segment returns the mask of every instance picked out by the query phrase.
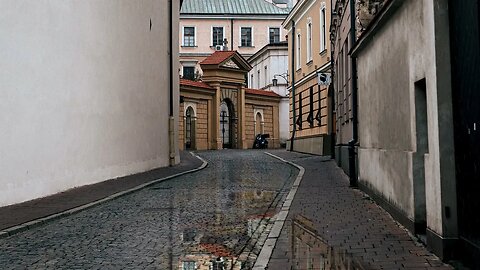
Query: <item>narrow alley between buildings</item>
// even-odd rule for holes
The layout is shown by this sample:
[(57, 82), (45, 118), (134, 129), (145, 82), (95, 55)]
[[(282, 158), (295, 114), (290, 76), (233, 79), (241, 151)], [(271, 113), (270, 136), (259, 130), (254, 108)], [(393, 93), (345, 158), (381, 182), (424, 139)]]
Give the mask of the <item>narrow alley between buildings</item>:
[(277, 150), (266, 152), (256, 150), (224, 150), (198, 152), (209, 163), (205, 169), (163, 181), (66, 217), (0, 238), (0, 265), (5, 269), (291, 269), (452, 269), (432, 254), (365, 194), (349, 187), (347, 178), (330, 158)]

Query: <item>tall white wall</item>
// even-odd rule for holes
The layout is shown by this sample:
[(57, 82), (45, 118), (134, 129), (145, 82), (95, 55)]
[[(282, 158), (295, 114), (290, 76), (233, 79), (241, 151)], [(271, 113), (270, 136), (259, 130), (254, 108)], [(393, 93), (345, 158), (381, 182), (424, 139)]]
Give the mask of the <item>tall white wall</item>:
[[(168, 131), (169, 85), (168, 52), (168, 17), (167, 0), (102, 0), (65, 1), (61, 0), (1, 0), (0, 5), (0, 176), (0, 207), (52, 194), (71, 188), (169, 165)], [(178, 19), (178, 3), (174, 2), (174, 16)], [(178, 95), (178, 82), (174, 81), (175, 91)], [(174, 46), (174, 56), (178, 51), (178, 47)], [(174, 45), (179, 41), (174, 34)], [(174, 31), (178, 31), (178, 21)]]
[[(442, 189), (445, 183), (454, 182), (454, 167), (453, 156), (452, 121), (448, 53), (448, 47), (441, 43), (444, 38), (434, 35), (435, 27), (435, 8), (430, 0), (406, 1), (376, 34), (374, 40), (358, 55), (359, 119), (359, 173), (360, 181), (379, 193), (413, 221), (415, 212), (414, 197), (415, 188), (414, 169), (414, 157), (417, 152), (417, 129), (415, 121), (415, 81), (426, 78), (426, 103), (428, 123), (428, 153), (424, 155), (425, 198), (427, 227), (440, 235), (444, 233), (441, 222), (446, 222), (442, 216), (442, 206), (447, 200), (449, 205), (456, 199), (449, 198), (442, 200)], [(436, 16), (445, 19), (447, 13), (443, 11)], [(448, 27), (443, 34), (448, 43)], [(438, 51), (442, 47), (446, 52)], [(445, 139), (440, 139), (442, 133)]]
[[(252, 69), (248, 74), (250, 88), (256, 88), (259, 84), (258, 88), (272, 91), (284, 97), (287, 95), (287, 82), (279, 76), (277, 76), (278, 84), (277, 86), (273, 86), (272, 82), (274, 75), (287, 74), (288, 66), (288, 55), (287, 48), (282, 49), (267, 49), (257, 57), (249, 62), (251, 63)], [(289, 97), (281, 99), (279, 106), (279, 123), (280, 139), (281, 143), (285, 143), (289, 138)], [(260, 71), (260, 82), (258, 85), (258, 71)], [(267, 76), (265, 76), (265, 65), (267, 68)], [(251, 80), (253, 74), (253, 81)]]

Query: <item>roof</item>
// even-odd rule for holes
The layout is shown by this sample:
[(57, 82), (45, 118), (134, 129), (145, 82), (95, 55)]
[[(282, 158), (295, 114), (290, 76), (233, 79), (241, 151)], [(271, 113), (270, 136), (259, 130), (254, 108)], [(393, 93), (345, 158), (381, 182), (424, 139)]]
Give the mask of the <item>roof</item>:
[(314, 3), (316, 1), (310, 0), (298, 0), (294, 6), (291, 10), (291, 11), (282, 23), (282, 24), (285, 29), (289, 30), (288, 26), (292, 20), (298, 16), (302, 16), (303, 17), (305, 13), (302, 11), (304, 11), (310, 8), (310, 4)]
[(233, 51), (215, 51), (214, 53), (202, 61), (200, 64), (205, 65), (218, 65), (220, 64), (232, 56), (237, 52)]
[(274, 97), (281, 97), (281, 96), (272, 91), (261, 90), (255, 89), (246, 88), (245, 91), (246, 94), (258, 95)]
[(264, 0), (184, 0), (180, 13), (181, 14), (220, 14), (224, 15), (229, 14), (248, 14), (271, 15), (288, 15), (290, 8), (280, 8), (275, 5)]
[(288, 41), (280, 41), (282, 42), (270, 43), (266, 45), (249, 57), (247, 61), (251, 64), (252, 61), (259, 56), (264, 54), (267, 51), (271, 49), (283, 50), (288, 51)]
[(202, 69), (207, 68), (203, 66), (217, 66), (220, 68), (229, 68), (237, 70), (246, 71), (251, 71), (252, 67), (244, 57), (236, 51), (215, 51), (215, 52), (203, 60), (200, 64), (202, 67)]
[(180, 85), (187, 86), (191, 86), (200, 88), (209, 89), (215, 89), (211, 87), (210, 86), (203, 82), (198, 81), (194, 81), (185, 79), (180, 79)]

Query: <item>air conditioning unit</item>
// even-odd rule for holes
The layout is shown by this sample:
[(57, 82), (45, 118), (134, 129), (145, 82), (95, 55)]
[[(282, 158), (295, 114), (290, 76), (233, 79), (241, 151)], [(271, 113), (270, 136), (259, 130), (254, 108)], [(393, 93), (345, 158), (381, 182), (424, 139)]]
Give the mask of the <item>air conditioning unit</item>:
[(216, 51), (223, 51), (224, 50), (224, 46), (220, 45), (216, 45), (215, 48)]
[(318, 84), (321, 85), (329, 85), (331, 82), (331, 74), (329, 73), (322, 72), (318, 72), (317, 75)]

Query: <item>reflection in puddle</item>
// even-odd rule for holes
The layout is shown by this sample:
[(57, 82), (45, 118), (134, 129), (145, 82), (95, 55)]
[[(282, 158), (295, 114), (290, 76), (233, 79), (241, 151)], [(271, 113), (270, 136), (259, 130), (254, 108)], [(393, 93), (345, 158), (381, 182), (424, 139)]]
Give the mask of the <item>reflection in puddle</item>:
[[(271, 227), (275, 216), (279, 209), (281, 199), (279, 195), (279, 190), (274, 191), (253, 189), (245, 191), (230, 192), (220, 201), (215, 201), (214, 206), (198, 213), (184, 213), (180, 211), (172, 216), (178, 216), (172, 231), (178, 236), (174, 236), (174, 242), (178, 241), (179, 245), (174, 245), (172, 257), (173, 269), (188, 270), (192, 269), (201, 270), (224, 269), (240, 270), (252, 268)], [(175, 201), (176, 209), (182, 204), (181, 199)]]
[(302, 216), (297, 216), (292, 220), (291, 235), (292, 246), (293, 250), (292, 255), (292, 269), (323, 270), (362, 270), (366, 268), (358, 261), (348, 254), (343, 250), (329, 246), (325, 240), (318, 235), (311, 221)]

